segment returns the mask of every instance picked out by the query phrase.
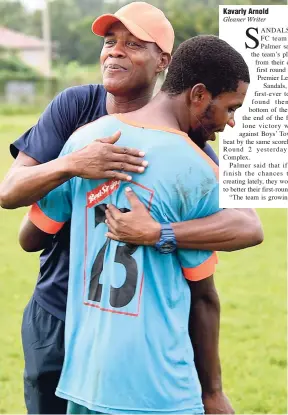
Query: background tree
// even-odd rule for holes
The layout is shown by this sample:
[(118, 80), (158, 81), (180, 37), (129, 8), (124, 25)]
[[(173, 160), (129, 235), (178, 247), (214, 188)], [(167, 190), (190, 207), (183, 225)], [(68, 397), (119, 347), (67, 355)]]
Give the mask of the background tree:
[[(130, 0), (50, 0), (51, 34), (52, 40), (57, 46), (56, 62), (66, 63), (76, 61), (82, 64), (95, 64), (98, 60), (103, 41), (91, 33), (91, 24), (96, 17), (104, 13), (113, 13), (122, 6), (130, 2)], [(170, 0), (147, 0), (152, 4), (161, 9), (167, 16), (175, 29), (175, 47), (188, 38), (200, 34), (218, 34), (218, 6), (221, 1), (213, 0)], [(26, 10), (20, 0), (0, 0), (0, 25), (32, 35), (42, 37), (42, 18), (41, 11), (37, 10), (31, 13)], [(223, 0), (221, 4), (257, 5), (274, 4), (285, 5), (287, 0)]]

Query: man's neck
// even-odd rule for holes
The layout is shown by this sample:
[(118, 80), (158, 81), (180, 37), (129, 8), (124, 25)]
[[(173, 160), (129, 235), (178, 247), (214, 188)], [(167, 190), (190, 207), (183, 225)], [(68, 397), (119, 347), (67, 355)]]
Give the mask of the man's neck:
[(183, 110), (183, 97), (178, 96), (171, 99), (167, 94), (160, 91), (145, 107), (134, 111), (127, 115), (127, 119), (133, 120), (135, 122), (157, 126), (176, 129), (184, 132), (188, 132), (189, 128), (189, 119), (186, 119), (185, 114)]
[(136, 95), (128, 97), (120, 96), (115, 96), (108, 92), (107, 91), (106, 104), (107, 113), (110, 114), (125, 113), (138, 110), (144, 106), (150, 101), (152, 97), (153, 91), (146, 91), (141, 94)]

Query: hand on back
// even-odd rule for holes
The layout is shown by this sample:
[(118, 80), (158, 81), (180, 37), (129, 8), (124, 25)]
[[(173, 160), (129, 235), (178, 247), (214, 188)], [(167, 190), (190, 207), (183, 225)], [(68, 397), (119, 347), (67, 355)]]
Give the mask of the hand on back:
[(82, 149), (68, 155), (70, 163), (70, 171), (72, 176), (78, 176), (87, 179), (98, 179), (109, 178), (128, 181), (133, 178), (125, 172), (143, 173), (149, 162), (143, 160), (145, 153), (135, 149), (115, 145), (121, 134), (119, 131), (110, 137), (96, 140), (91, 143)]

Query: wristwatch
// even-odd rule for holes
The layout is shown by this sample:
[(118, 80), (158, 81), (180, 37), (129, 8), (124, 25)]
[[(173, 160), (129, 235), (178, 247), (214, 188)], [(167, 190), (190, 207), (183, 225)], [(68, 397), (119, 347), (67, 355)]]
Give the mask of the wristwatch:
[(170, 223), (163, 223), (165, 224), (161, 224), (161, 229), (160, 238), (158, 242), (156, 243), (155, 248), (158, 251), (163, 254), (168, 254), (174, 252), (177, 248), (177, 244), (174, 232), (172, 227)]

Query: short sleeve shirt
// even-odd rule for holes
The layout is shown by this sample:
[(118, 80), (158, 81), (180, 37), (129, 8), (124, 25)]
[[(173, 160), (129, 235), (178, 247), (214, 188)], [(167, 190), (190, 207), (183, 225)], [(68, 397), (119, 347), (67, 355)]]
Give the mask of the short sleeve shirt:
[[(57, 390), (57, 395), (99, 412), (110, 413), (199, 413), (203, 411), (200, 386), (193, 359), (193, 351), (188, 331), (188, 324), (190, 305), (190, 289), (185, 279), (200, 280), (213, 274), (217, 260), (216, 254), (210, 251), (183, 250), (163, 256), (152, 247), (135, 246), (106, 239), (105, 208), (109, 202), (121, 209), (129, 210), (129, 203), (125, 196), (126, 183), (116, 180), (87, 180), (75, 177), (54, 190), (32, 207), (29, 216), (36, 226), (49, 233), (56, 233), (71, 218), (71, 246), (69, 288), (66, 318), (65, 347), (66, 351), (62, 374)], [(77, 150), (90, 143), (95, 135), (108, 136), (115, 130), (122, 130), (119, 145), (140, 147), (145, 152), (150, 167), (142, 174), (132, 174), (132, 181), (130, 185), (158, 222), (174, 222), (203, 217), (219, 212), (218, 183), (218, 168), (185, 134), (175, 130), (167, 130), (126, 123), (125, 116), (106, 116), (97, 121), (89, 124), (73, 134), (66, 144), (61, 155)]]

